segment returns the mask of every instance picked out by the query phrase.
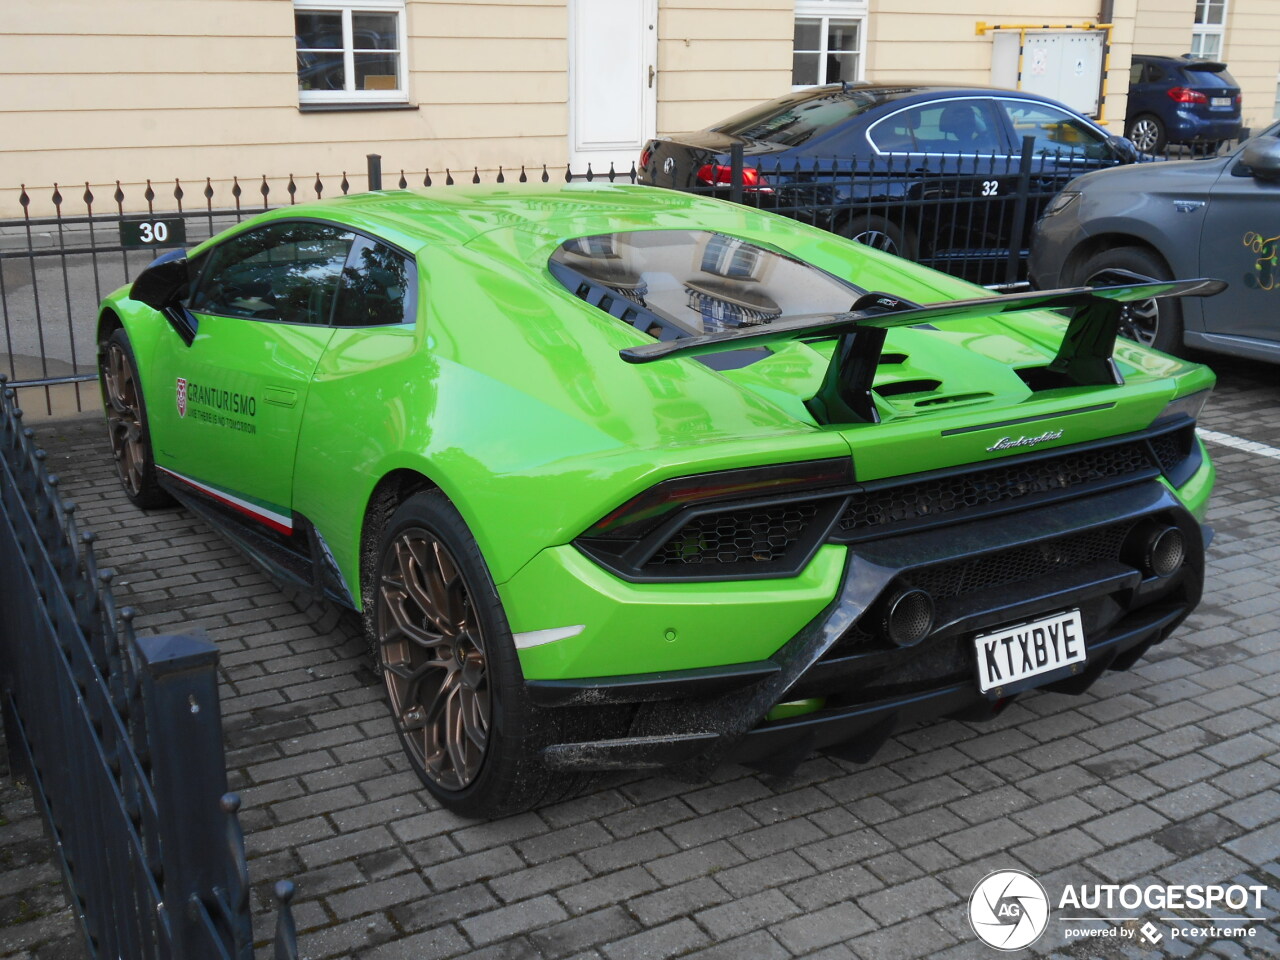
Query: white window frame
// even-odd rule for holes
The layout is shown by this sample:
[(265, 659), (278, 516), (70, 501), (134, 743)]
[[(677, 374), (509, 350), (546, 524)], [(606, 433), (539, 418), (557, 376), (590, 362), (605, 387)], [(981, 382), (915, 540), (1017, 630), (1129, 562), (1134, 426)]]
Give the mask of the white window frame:
[(294, 12), (337, 12), (342, 14), (342, 49), (345, 83), (351, 86), (355, 81), (355, 69), (352, 13), (382, 13), (395, 15), (397, 27), (397, 48), (393, 51), (380, 51), (397, 55), (397, 88), (389, 90), (358, 90), (353, 87), (342, 90), (298, 90), (299, 104), (326, 104), (405, 103), (408, 98), (407, 38), (405, 0), (293, 0)]
[[(1222, 17), (1220, 23), (1206, 23), (1201, 21), (1200, 16), (1201, 5), (1198, 1), (1196, 5), (1196, 17), (1192, 35), (1191, 53), (1198, 58), (1219, 61), (1223, 59), (1225, 40), (1225, 28), (1229, 12), (1229, 0), (1221, 0)], [(1211, 39), (1216, 48), (1210, 55), (1205, 52), (1205, 43)]]
[[(816, 19), (820, 21), (821, 48), (818, 52), (820, 64), (824, 63), (829, 51), (826, 46), (831, 20), (858, 21), (858, 47), (854, 52), (857, 66), (855, 82), (865, 79), (865, 64), (867, 41), (868, 0), (796, 0), (793, 21)], [(821, 84), (793, 84), (792, 90), (807, 89)]]

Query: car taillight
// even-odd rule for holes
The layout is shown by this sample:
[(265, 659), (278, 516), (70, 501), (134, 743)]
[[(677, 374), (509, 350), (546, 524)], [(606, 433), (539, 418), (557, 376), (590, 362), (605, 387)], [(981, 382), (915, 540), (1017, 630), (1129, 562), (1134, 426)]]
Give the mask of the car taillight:
[[(710, 186), (732, 186), (733, 170), (731, 166), (720, 164), (705, 164), (698, 170), (697, 178), (700, 183)], [(755, 168), (744, 167), (742, 171), (742, 180), (744, 189), (748, 191), (765, 192), (771, 192), (768, 186), (768, 180)]]
[(578, 548), (608, 570), (631, 582), (668, 582), (789, 577), (797, 574), (820, 547), (845, 504), (854, 479), (851, 460), (843, 458), (722, 471), (662, 481), (614, 510), (573, 542)]
[(629, 500), (591, 527), (584, 535), (589, 538), (635, 538), (651, 530), (672, 513), (682, 508), (694, 505), (764, 496), (790, 496), (800, 491), (824, 490), (831, 487), (849, 485), (853, 480), (851, 460), (833, 459), (730, 470), (678, 478), (661, 482)]
[(648, 166), (651, 156), (651, 150), (647, 145), (641, 152), (639, 160), (639, 166), (641, 170)]
[(1181, 103), (1208, 103), (1208, 99), (1207, 95), (1199, 91), (1183, 87), (1173, 87), (1167, 91), (1168, 96), (1176, 102)]

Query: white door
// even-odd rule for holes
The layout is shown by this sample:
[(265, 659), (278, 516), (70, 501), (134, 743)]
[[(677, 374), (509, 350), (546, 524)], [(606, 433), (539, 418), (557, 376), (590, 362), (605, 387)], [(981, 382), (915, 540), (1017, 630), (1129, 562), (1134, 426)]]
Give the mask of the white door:
[(594, 174), (608, 174), (611, 162), (618, 174), (630, 173), (646, 140), (654, 136), (656, 107), (657, 0), (570, 0), (570, 163), (574, 174), (586, 174), (589, 163)]

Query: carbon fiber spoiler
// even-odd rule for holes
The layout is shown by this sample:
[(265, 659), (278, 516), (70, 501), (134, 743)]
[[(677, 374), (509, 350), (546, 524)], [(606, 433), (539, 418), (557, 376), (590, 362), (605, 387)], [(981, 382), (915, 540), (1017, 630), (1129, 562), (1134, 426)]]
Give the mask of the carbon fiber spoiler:
[(621, 357), (632, 364), (756, 347), (792, 340), (840, 338), (819, 392), (805, 404), (820, 423), (877, 422), (879, 418), (870, 392), (887, 329), (1039, 310), (1072, 310), (1072, 314), (1057, 355), (1044, 369), (1045, 385), (1118, 385), (1124, 381), (1113, 360), (1115, 341), (1125, 304), (1152, 299), (1215, 295), (1227, 287), (1225, 282), (1208, 278), (1184, 281), (1147, 282), (1097, 288), (1081, 287), (916, 305), (882, 293), (863, 294), (848, 313), (800, 316), (738, 330), (641, 345), (620, 350)]

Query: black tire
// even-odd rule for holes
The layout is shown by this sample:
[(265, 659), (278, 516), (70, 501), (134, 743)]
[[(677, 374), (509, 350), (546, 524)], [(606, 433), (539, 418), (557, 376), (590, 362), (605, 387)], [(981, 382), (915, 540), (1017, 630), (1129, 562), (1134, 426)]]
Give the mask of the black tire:
[(99, 346), (99, 378), (113, 454), (118, 474), (129, 500), (140, 508), (149, 509), (172, 505), (174, 501), (158, 482), (149, 431), (145, 400), (142, 393), (136, 360), (127, 334), (123, 328), (116, 328)]
[[(1183, 346), (1183, 320), (1180, 300), (1167, 299), (1139, 301), (1125, 306), (1119, 333), (1129, 339), (1168, 353), (1178, 353)], [(1172, 272), (1157, 254), (1142, 247), (1117, 247), (1094, 254), (1083, 265), (1079, 273), (1080, 281), (1087, 286), (1104, 286), (1133, 281), (1130, 274), (1155, 281), (1173, 280)]]
[(1135, 118), (1128, 126), (1126, 133), (1127, 138), (1133, 142), (1140, 152), (1151, 155), (1157, 154), (1164, 149), (1167, 143), (1167, 133), (1163, 122), (1157, 117), (1151, 114), (1142, 114)]
[(858, 215), (851, 218), (845, 226), (843, 233), (848, 238), (891, 254), (911, 260), (917, 259), (917, 246), (913, 235), (907, 230), (884, 217), (876, 215)]
[(395, 510), (379, 537), (374, 572), (364, 601), (394, 724), (410, 764), (429, 792), (445, 807), (466, 817), (495, 817), (520, 812), (583, 788), (589, 779), (551, 774), (540, 761), (540, 749), (557, 739), (562, 718), (555, 711), (539, 709), (529, 702), (506, 616), (479, 548), (452, 503), (438, 489), (414, 494)]

